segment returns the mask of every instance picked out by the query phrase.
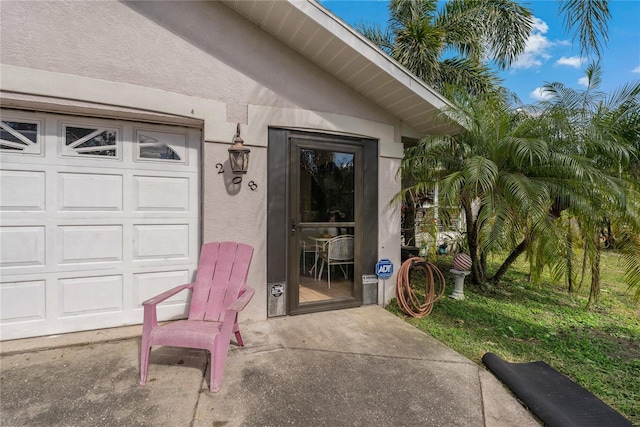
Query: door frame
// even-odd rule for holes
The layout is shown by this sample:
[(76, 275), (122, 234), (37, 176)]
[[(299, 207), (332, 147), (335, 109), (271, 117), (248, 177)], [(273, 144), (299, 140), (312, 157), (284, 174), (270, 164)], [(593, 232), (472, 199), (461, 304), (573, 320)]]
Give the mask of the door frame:
[[(268, 317), (272, 317), (290, 314), (299, 314), (358, 306), (363, 304), (362, 274), (374, 272), (378, 254), (378, 139), (351, 135), (343, 135), (274, 127), (269, 129), (268, 154), (267, 245), (267, 291)], [(362, 232), (355, 231), (361, 236), (359, 246), (355, 251), (354, 282), (358, 282), (354, 298), (349, 300), (335, 300), (325, 303), (306, 304), (301, 307), (293, 307), (290, 296), (294, 293), (289, 288), (292, 266), (288, 255), (296, 248), (291, 248), (290, 210), (292, 193), (289, 184), (292, 167), (290, 157), (292, 139), (300, 139), (341, 146), (361, 147), (362, 152), (361, 169), (361, 191), (362, 207), (359, 213), (361, 217), (355, 221), (360, 230), (366, 230), (367, 235), (365, 240)], [(279, 289), (284, 288), (284, 292), (274, 292), (274, 285)], [(297, 303), (297, 292), (294, 302)], [(369, 301), (363, 303), (376, 303)]]

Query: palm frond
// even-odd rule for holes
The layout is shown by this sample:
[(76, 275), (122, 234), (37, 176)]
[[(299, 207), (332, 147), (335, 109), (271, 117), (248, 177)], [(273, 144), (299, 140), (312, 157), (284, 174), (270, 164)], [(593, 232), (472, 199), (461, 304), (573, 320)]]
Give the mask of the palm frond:
[(491, 160), (481, 156), (473, 156), (465, 161), (464, 173), (466, 180), (466, 186), (475, 194), (479, 196), (488, 192), (494, 187), (496, 179), (498, 175), (498, 166)]
[(608, 6), (608, 0), (562, 0), (560, 3), (560, 13), (564, 15), (564, 20), (566, 28), (571, 31), (577, 28), (577, 37), (579, 41), (581, 54), (588, 56), (592, 52), (599, 57), (608, 40), (608, 21), (611, 17)]
[(358, 23), (354, 28), (364, 36), (380, 48), (383, 52), (392, 57), (394, 44), (393, 41), (393, 35), (387, 27), (384, 27), (379, 24), (372, 24), (368, 25), (364, 23)]
[[(445, 85), (451, 85), (466, 88), (469, 93), (474, 94), (485, 94), (494, 92), (496, 88), (502, 81), (498, 75), (484, 64), (461, 57), (452, 57), (439, 62), (438, 79), (434, 84)], [(435, 86), (439, 88), (442, 86)]]
[(533, 26), (533, 17), (530, 10), (518, 3), (508, 0), (453, 0), (445, 3), (436, 21), (436, 25), (446, 29), (447, 44), (459, 54), (476, 62), (493, 61), (501, 68), (506, 68), (512, 64), (525, 47)]

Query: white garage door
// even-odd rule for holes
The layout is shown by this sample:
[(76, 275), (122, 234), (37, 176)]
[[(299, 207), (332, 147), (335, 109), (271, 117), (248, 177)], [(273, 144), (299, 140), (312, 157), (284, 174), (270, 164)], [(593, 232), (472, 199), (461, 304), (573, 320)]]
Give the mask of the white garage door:
[[(1, 340), (142, 323), (142, 301), (176, 285), (190, 282), (196, 269), (200, 243), (199, 208), (199, 151), (201, 136), (200, 130), (181, 127), (3, 110), (1, 120), (0, 163), (0, 268)], [(187, 293), (182, 293), (162, 306), (158, 314), (163, 319), (184, 316)]]

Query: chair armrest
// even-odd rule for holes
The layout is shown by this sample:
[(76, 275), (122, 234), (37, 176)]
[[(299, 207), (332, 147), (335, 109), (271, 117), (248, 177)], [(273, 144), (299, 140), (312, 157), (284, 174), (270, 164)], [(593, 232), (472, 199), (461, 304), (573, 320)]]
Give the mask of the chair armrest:
[(143, 306), (154, 306), (176, 294), (185, 289), (189, 289), (193, 291), (194, 283), (190, 283), (188, 284), (183, 284), (166, 291), (147, 300), (142, 303)]
[(232, 304), (228, 307), (227, 311), (239, 312), (243, 310), (249, 302), (253, 296), (255, 291), (252, 287), (247, 287), (243, 294)]

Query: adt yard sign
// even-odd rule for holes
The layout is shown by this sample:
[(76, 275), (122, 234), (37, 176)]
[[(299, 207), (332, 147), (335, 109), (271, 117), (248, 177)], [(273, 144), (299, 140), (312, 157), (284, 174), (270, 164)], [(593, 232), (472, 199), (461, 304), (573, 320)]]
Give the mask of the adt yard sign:
[(393, 270), (393, 263), (388, 259), (380, 259), (376, 265), (376, 275), (381, 279), (385, 280), (391, 277)]

